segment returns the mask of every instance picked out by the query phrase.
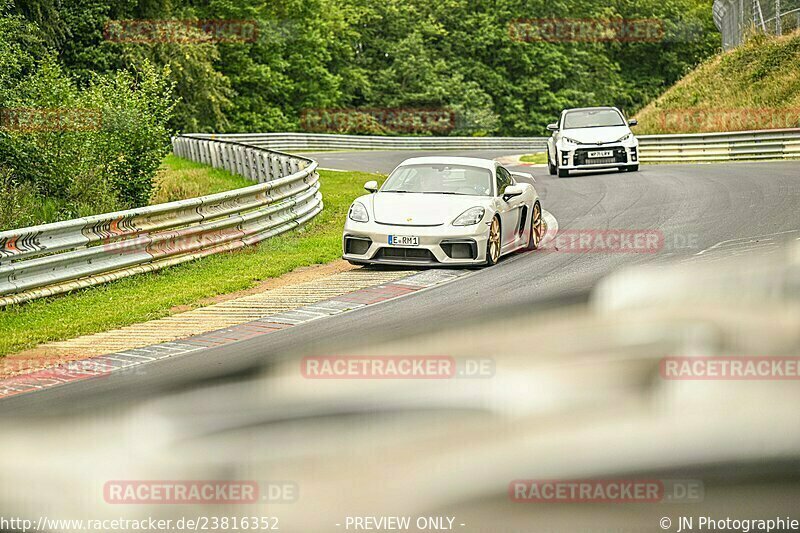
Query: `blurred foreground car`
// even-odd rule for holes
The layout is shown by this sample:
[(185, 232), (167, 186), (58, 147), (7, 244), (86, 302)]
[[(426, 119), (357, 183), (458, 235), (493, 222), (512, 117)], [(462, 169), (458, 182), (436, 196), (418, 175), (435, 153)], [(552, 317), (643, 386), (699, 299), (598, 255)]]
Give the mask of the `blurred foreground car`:
[[(739, 527), (698, 527), (698, 519), (798, 520), (797, 502), (800, 497), (800, 382), (796, 379), (672, 379), (664, 373), (663, 359), (678, 355), (701, 362), (709, 358), (779, 357), (798, 354), (800, 339), (800, 248), (796, 245), (775, 253), (716, 260), (712, 252), (696, 263), (625, 269), (604, 280), (585, 301), (553, 309), (522, 307), (469, 323), (461, 321), (418, 335), (347, 345), (349, 357), (453, 355), (458, 360), (491, 360), (491, 371), (445, 379), (311, 379), (303, 371), (304, 359), (342, 353), (328, 338), (312, 353), (271, 353), (258, 374), (166, 392), (135, 404), (97, 406), (86, 415), (45, 419), (3, 420), (1, 467), (6, 488), (0, 495), (0, 516), (37, 520), (43, 516), (78, 519), (177, 519), (214, 517), (258, 517), (286, 532), (354, 531), (354, 518), (375, 517), (374, 531), (457, 530), (467, 532), (620, 532), (678, 531), (681, 517), (694, 517), (694, 530), (743, 530)], [(170, 502), (137, 489), (145, 484), (176, 484), (180, 480), (224, 480), (258, 484), (264, 497), (248, 502), (192, 501)], [(534, 495), (535, 483), (602, 488), (585, 498), (545, 491)], [(642, 499), (613, 496), (605, 488), (636, 483), (657, 487)], [(442, 517), (454, 520), (449, 528), (392, 527), (386, 517), (409, 517), (413, 525)], [(87, 531), (69, 523), (47, 531)], [(135, 483), (137, 491), (113, 491)]]
[(615, 168), (626, 171), (637, 171), (639, 166), (638, 141), (629, 128), (637, 124), (636, 120), (626, 121), (621, 111), (614, 107), (566, 109), (562, 112), (558, 123), (548, 124), (547, 129), (553, 132), (547, 143), (548, 165), (549, 174), (567, 178), (571, 170), (594, 170)]
[(405, 160), (393, 171), (380, 189), (375, 181), (366, 182), (365, 187), (370, 193), (359, 198), (351, 205), (343, 233), (343, 258), (354, 264), (437, 265), (494, 265), (502, 255), (526, 248), (537, 249), (543, 235), (542, 210), (538, 195), (531, 183), (518, 183), (514, 177), (533, 181), (529, 174), (513, 173), (491, 160), (455, 157), (424, 157)]

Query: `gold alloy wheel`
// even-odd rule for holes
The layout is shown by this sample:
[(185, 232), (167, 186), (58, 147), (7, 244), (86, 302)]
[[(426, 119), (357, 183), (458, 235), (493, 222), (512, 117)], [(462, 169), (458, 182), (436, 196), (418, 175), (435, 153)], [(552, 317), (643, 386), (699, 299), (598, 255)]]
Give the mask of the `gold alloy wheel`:
[(490, 263), (493, 264), (498, 261), (500, 254), (500, 224), (498, 218), (494, 217), (492, 221), (489, 233), (489, 240), (488, 251), (490, 255)]
[(542, 218), (540, 203), (535, 203), (533, 209), (532, 232), (532, 248), (537, 250), (539, 246), (544, 233), (544, 226)]

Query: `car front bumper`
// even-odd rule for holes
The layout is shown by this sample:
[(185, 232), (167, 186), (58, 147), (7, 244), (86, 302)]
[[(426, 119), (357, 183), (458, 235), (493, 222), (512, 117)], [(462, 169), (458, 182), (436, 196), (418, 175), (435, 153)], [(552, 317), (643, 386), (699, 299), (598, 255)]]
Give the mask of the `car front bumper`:
[[(558, 168), (564, 170), (586, 170), (616, 168), (639, 165), (639, 149), (638, 142), (630, 145), (616, 144), (594, 145), (586, 145), (582, 144), (565, 150), (558, 150), (559, 163)], [(613, 156), (600, 158), (588, 158), (589, 152), (599, 152), (601, 151), (611, 151)]]
[[(343, 258), (352, 262), (366, 264), (384, 264), (406, 266), (459, 266), (484, 264), (486, 260), (486, 245), (488, 238), (488, 223), (484, 221), (471, 226), (454, 226), (447, 224), (436, 226), (401, 226), (380, 224), (373, 221), (362, 223), (348, 219), (343, 232), (342, 244), (343, 248)], [(415, 236), (419, 238), (419, 246), (398, 246), (389, 244), (389, 235), (408, 236)]]

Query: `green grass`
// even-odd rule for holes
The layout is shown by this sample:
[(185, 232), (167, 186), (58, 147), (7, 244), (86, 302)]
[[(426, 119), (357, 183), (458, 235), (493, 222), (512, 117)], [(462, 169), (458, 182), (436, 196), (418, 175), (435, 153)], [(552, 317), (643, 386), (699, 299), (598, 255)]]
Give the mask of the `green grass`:
[[(33, 347), (43, 342), (66, 339), (107, 330), (168, 315), (174, 305), (196, 305), (205, 298), (249, 288), (262, 280), (278, 276), (299, 267), (330, 262), (341, 256), (341, 229), (351, 201), (363, 192), (363, 185), (366, 181), (383, 177), (365, 173), (320, 171), (321, 185), (325, 207), (322, 213), (303, 227), (243, 250), (213, 256), (153, 273), (140, 275), (62, 296), (39, 300), (0, 311), (0, 356)], [(218, 186), (224, 190), (240, 178), (218, 175), (219, 171), (169, 157), (165, 164), (173, 169), (205, 169), (205, 193)]]
[(156, 177), (150, 203), (155, 204), (186, 199), (253, 185), (253, 183), (241, 176), (235, 175), (221, 169), (217, 169), (177, 157), (173, 155), (168, 155), (162, 164)]
[(539, 164), (547, 164), (547, 156), (546, 152), (537, 152), (537, 153), (521, 156), (520, 161), (524, 163)]
[(633, 130), (639, 134), (708, 132), (715, 131), (740, 131), (754, 129), (792, 128), (800, 126), (800, 30), (782, 37), (756, 36), (735, 49), (718, 55), (706, 61), (637, 114), (639, 126)]

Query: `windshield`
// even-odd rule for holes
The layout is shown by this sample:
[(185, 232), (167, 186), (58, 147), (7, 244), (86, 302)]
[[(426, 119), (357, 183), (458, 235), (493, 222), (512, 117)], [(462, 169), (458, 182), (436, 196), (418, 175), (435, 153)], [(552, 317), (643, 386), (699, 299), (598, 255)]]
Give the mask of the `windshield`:
[(620, 113), (612, 109), (604, 109), (600, 110), (571, 111), (566, 114), (564, 120), (564, 129), (601, 127), (618, 126), (624, 126), (625, 123)]
[(439, 194), (491, 196), (491, 173), (489, 169), (460, 165), (436, 164), (423, 164), (419, 165), (410, 165), (398, 167), (389, 177), (381, 189), (381, 192)]

